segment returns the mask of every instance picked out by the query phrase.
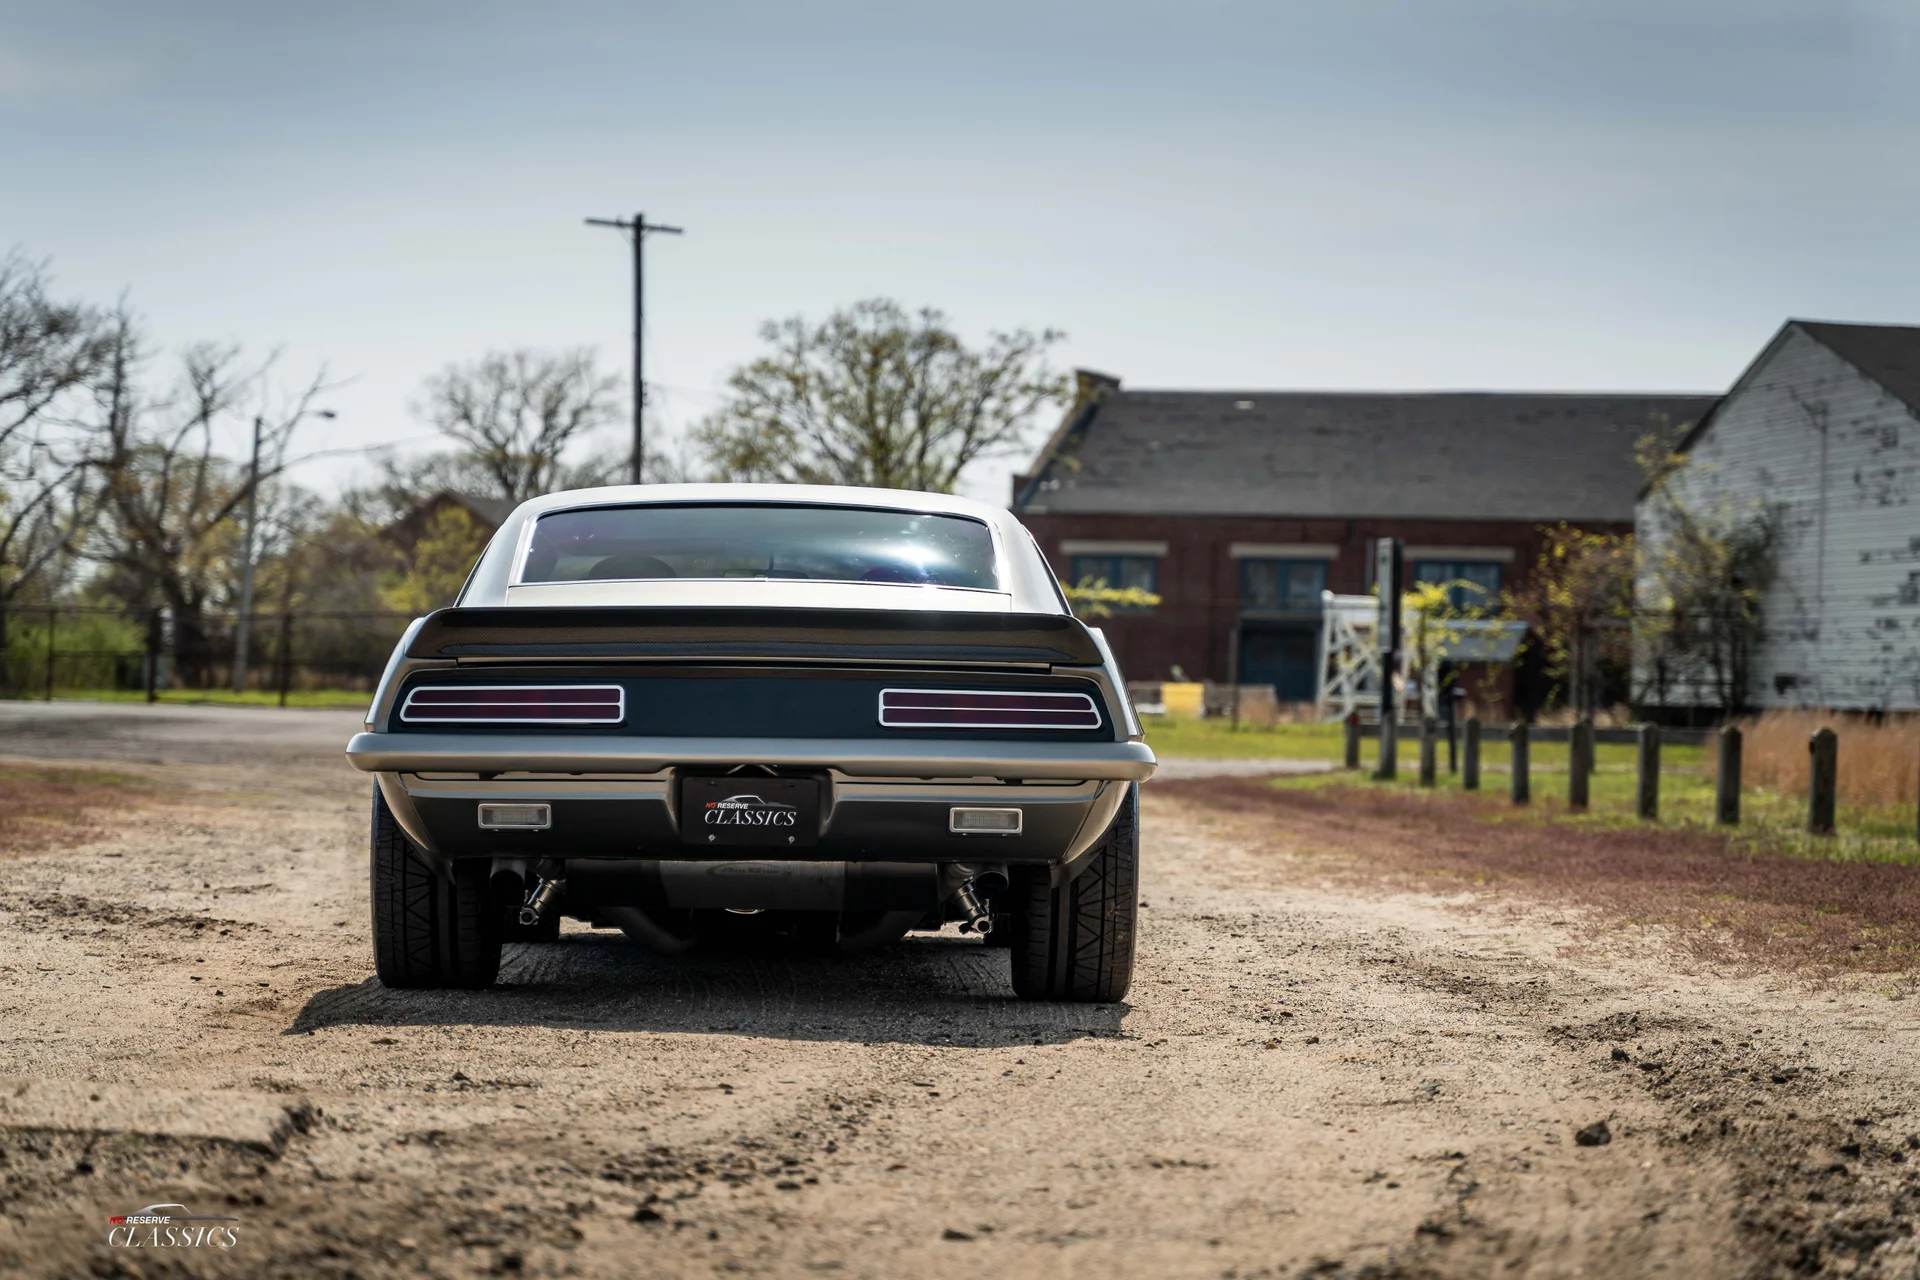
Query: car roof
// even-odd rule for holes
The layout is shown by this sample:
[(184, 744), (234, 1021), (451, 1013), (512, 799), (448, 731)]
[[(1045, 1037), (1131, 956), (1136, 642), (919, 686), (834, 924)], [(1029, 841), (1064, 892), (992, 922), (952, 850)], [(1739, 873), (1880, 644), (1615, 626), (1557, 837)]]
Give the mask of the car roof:
[(752, 503), (870, 507), (970, 517), (995, 524), (1015, 523), (1006, 509), (959, 496), (918, 491), (848, 486), (744, 483), (697, 483), (606, 486), (557, 492), (528, 500), (515, 510), (512, 517), (532, 517), (556, 511), (586, 507), (647, 504)]

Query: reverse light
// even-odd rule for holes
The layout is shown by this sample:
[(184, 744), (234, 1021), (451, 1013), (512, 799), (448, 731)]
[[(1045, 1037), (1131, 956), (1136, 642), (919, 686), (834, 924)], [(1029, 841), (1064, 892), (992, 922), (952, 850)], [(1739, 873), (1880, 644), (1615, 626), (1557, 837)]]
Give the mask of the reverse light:
[(1032, 692), (910, 689), (885, 689), (879, 697), (879, 723), (885, 728), (951, 728), (1084, 730), (1101, 728), (1101, 716), (1091, 696), (1076, 692)]
[(955, 834), (1004, 835), (1020, 835), (1023, 827), (1023, 811), (1017, 808), (952, 807), (950, 811), (950, 832)]
[(417, 687), (410, 691), (398, 715), (404, 723), (515, 723), (577, 725), (616, 724), (623, 723), (625, 690), (619, 686), (595, 686), (573, 685), (539, 686), (525, 685), (503, 686), (458, 685)]
[(477, 822), (482, 829), (495, 830), (545, 830), (551, 828), (551, 806), (545, 803), (511, 803), (483, 802), (478, 805)]

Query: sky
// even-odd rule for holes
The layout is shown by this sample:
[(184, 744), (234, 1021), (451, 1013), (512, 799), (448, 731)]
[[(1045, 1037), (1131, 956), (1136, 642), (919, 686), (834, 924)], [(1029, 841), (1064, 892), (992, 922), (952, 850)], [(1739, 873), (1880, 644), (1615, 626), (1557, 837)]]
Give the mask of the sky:
[[(127, 297), (161, 343), (240, 341), (290, 387), (326, 367), (336, 419), (303, 427), (297, 451), (429, 448), (415, 405), (428, 375), (496, 348), (596, 346), (608, 368), (628, 369), (631, 316), (628, 248), (582, 218), (645, 214), (687, 232), (648, 242), (647, 367), (660, 429), (675, 434), (716, 405), (728, 370), (757, 353), (761, 323), (881, 295), (944, 310), (971, 339), (1005, 328), (1061, 329), (1055, 365), (1101, 369), (1138, 388), (1724, 390), (1786, 317), (1920, 324), (1920, 7), (1907, 0), (1319, 0), (1313, 3), (1081, 2), (490, 3), (486, 0), (278, 3), (0, 0), (0, 244), (49, 260), (63, 293), (104, 302)], [(366, 452), (312, 459), (299, 478), (327, 490), (369, 470)], [(1003, 502), (1013, 457), (974, 468), (964, 489)]]

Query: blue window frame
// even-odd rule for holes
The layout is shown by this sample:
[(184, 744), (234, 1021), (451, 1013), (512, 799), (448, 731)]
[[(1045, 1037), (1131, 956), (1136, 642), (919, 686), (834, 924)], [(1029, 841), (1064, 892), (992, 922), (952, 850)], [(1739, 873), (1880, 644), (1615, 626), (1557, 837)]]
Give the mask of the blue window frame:
[[(1157, 557), (1149, 555), (1096, 555), (1074, 555), (1070, 561), (1070, 585), (1100, 584), (1117, 589), (1137, 588), (1157, 595)], [(1139, 612), (1143, 610), (1128, 606), (1112, 606), (1119, 612)]]
[(1470, 561), (1421, 560), (1414, 564), (1413, 580), (1419, 584), (1466, 583), (1472, 586), (1453, 585), (1448, 597), (1456, 608), (1485, 608), (1496, 603), (1502, 587), (1502, 567), (1498, 562)]
[(1240, 563), (1240, 600), (1243, 608), (1297, 611), (1318, 611), (1321, 606), (1320, 596), (1326, 585), (1326, 562), (1319, 560), (1243, 559)]

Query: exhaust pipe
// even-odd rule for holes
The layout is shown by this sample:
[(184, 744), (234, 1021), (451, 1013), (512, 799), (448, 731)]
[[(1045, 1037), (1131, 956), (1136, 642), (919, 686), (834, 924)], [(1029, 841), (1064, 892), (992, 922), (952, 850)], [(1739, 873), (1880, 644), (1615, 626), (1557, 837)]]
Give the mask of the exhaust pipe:
[(519, 911), (518, 918), (519, 924), (524, 927), (537, 927), (564, 890), (565, 881), (543, 878), (538, 880)]
[(990, 933), (992, 928), (992, 913), (985, 900), (981, 897), (978, 886), (989, 877), (978, 877), (964, 881), (956, 891), (955, 898), (962, 916), (961, 931), (970, 931), (983, 935)]

